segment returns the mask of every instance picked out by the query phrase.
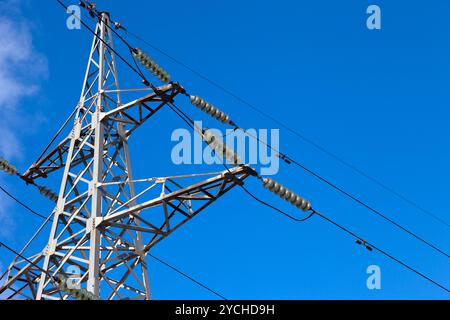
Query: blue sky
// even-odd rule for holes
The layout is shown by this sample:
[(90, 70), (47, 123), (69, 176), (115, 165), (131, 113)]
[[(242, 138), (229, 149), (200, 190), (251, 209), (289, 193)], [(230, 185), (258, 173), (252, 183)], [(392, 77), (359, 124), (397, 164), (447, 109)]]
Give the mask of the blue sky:
[[(96, 1), (100, 9), (106, 8), (130, 30), (302, 134), (450, 223), (448, 188), (450, 155), (450, 112), (447, 105), (450, 100), (450, 28), (447, 22), (450, 3), (444, 0), (420, 1), (277, 1), (174, 1), (166, 5), (149, 1)], [(255, 202), (238, 189), (234, 189), (212, 206), (154, 248), (152, 252), (231, 299), (447, 299), (447, 293), (376, 252), (370, 252), (354, 244), (354, 239), (317, 217), (298, 224)], [(0, 78), (1, 152), (23, 170), (34, 161), (75, 105), (80, 93), (91, 37), (86, 30), (67, 30), (65, 11), (54, 1), (0, 0)], [(361, 176), (179, 65), (129, 35), (127, 40), (148, 52), (190, 91), (207, 98), (232, 116), (243, 128), (280, 128), (280, 149), (446, 251), (450, 251), (450, 229)], [(281, 164), (278, 180), (311, 200), (316, 208), (449, 288), (449, 259), (438, 254), (292, 165)], [(136, 177), (211, 171), (206, 165), (176, 166), (171, 163), (171, 132), (185, 125), (167, 110), (156, 118), (157, 124), (144, 126), (130, 142)], [(152, 289), (154, 299), (208, 299), (214, 296), (158, 263), (150, 260)], [(40, 220), (1, 196), (0, 215), (0, 239), (20, 249), (39, 226)], [(16, 179), (2, 175), (1, 183), (44, 215), (51, 211), (51, 204)], [(263, 189), (258, 182), (248, 180), (248, 188), (267, 201), (297, 215), (303, 214)], [(371, 4), (380, 5), (382, 12), (382, 30), (372, 32), (366, 28), (366, 8)], [(382, 273), (382, 290), (368, 290), (366, 286), (366, 268), (370, 265), (379, 265)], [(139, 80), (120, 63), (119, 72), (127, 85), (140, 86)], [(207, 116), (196, 111), (186, 102), (179, 103), (198, 120), (206, 120)], [(13, 257), (2, 250), (0, 265), (6, 267)], [(41, 250), (44, 239), (40, 239), (29, 253)]]

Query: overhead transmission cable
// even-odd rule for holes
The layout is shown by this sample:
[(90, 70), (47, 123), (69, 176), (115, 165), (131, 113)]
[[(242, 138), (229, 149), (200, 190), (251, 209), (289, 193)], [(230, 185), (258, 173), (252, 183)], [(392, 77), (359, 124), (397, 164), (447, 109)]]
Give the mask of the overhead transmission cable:
[(448, 293), (450, 293), (450, 289), (438, 282), (434, 280), (402, 261), (386, 251), (380, 248), (369, 242), (364, 240), (356, 234), (345, 227), (339, 224), (328, 217), (324, 215), (319, 212), (314, 210), (314, 213), (323, 219), (334, 225), (345, 232), (358, 239), (357, 242), (366, 244), (380, 253), (410, 270), (426, 280), (430, 282), (444, 290)]
[[(421, 276), (425, 279), (435, 284), (448, 292), (450, 292), (447, 288), (440, 284), (436, 282), (409, 266), (399, 260), (391, 255), (377, 248), (374, 248), (388, 257), (401, 264)], [(106, 46), (107, 46), (122, 60), (135, 72), (140, 76), (142, 77), (142, 72), (139, 71), (135, 68), (125, 59), (113, 49), (104, 41), (103, 41)], [(327, 218), (326, 220), (338, 226), (345, 231), (355, 236), (355, 234), (340, 226), (331, 220), (332, 219)], [(83, 25), (92, 33), (97, 37), (100, 39), (92, 29), (83, 22), (80, 20)], [(67, 9), (67, 7), (59, 0), (56, 1), (68, 10)], [(317, 212), (318, 211), (313, 210), (314, 213), (317, 214), (323, 218), (325, 217)], [(287, 127), (288, 130), (292, 131), (293, 130)], [(146, 80), (145, 77), (144, 80)], [(173, 108), (173, 103), (172, 106)]]
[[(20, 255), (22, 255), (25, 251), (37, 237), (47, 224), (50, 221), (52, 221), (51, 216), (53, 215), (53, 211), (45, 220), (34, 234), (30, 240), (28, 241), (20, 252)], [(0, 277), (0, 281), (2, 280), (4, 276), (8, 273), (9, 269), (10, 268), (7, 268)], [(14, 260), (14, 261), (20, 256), (18, 255), (17, 254)]]
[[(56, 202), (58, 198), (57, 194), (45, 186), (38, 185), (33, 181), (26, 178), (21, 175), (18, 171), (16, 167), (11, 164), (6, 160), (0, 157), (0, 171), (3, 171), (8, 174), (17, 176), (26, 182), (27, 185), (31, 184), (38, 189), (41, 194), (45, 197), (54, 202)], [(27, 205), (14, 196), (4, 188), (5, 187), (0, 186), (0, 190), (9, 197), (18, 203), (25, 208), (31, 213), (45, 220), (48, 218), (32, 209)], [(72, 206), (70, 210), (74, 210), (76, 206)]]
[[(316, 215), (336, 226), (357, 239), (355, 243), (364, 244), (369, 251), (375, 250), (413, 272), (424, 279), (444, 290), (449, 293), (450, 293), (449, 289), (440, 283), (432, 279), (386, 251), (365, 240), (360, 236), (339, 224), (330, 218), (312, 208), (311, 204), (294, 192), (289, 190), (282, 185), (269, 178), (267, 179), (262, 179), (266, 188), (283, 198), (290, 203), (295, 205), (300, 200), (300, 203), (306, 203), (300, 208), (305, 211), (311, 211), (310, 215), (304, 219), (297, 219), (278, 208), (260, 199), (242, 185), (241, 186), (246, 192), (249, 195), (255, 200), (281, 213), (298, 222), (304, 221), (315, 215)], [(189, 119), (182, 119), (189, 123), (194, 121), (186, 115), (185, 116)], [(177, 115), (181, 117), (180, 113), (176, 112)], [(302, 198), (298, 200), (298, 197)], [(224, 163), (223, 164), (228, 169)]]
[[(397, 227), (415, 238), (439, 253), (444, 255), (450, 259), (450, 255), (444, 251), (410, 230), (404, 227), (378, 210), (369, 205), (330, 181), (305, 166), (293, 158), (285, 154), (280, 152), (274, 148), (268, 143), (263, 141), (257, 137), (248, 133), (248, 131), (238, 126), (231, 120), (229, 116), (213, 106), (198, 96), (189, 96), (191, 103), (202, 109), (204, 111), (217, 120), (223, 123), (227, 123), (241, 130), (246, 134), (254, 138), (259, 142), (261, 142), (279, 154), (281, 159), (288, 163), (293, 163), (315, 177), (349, 198)], [(157, 89), (151, 84), (150, 84), (137, 64), (136, 68), (132, 68), (143, 80), (148, 85), (155, 89)], [(105, 24), (117, 37), (123, 41), (130, 50), (134, 48), (115, 30), (107, 24)], [(102, 19), (98, 12), (96, 11), (99, 19)], [(133, 54), (133, 59), (136, 64), (134, 59), (137, 56)], [(128, 62), (127, 66), (131, 66)], [(90, 29), (91, 32), (95, 33)], [(122, 57), (124, 61), (126, 60)]]
[[(278, 153), (281, 159), (288, 163), (293, 163), (299, 167), (344, 195), (372, 212), (423, 243), (439, 253), (442, 254), (448, 258), (450, 258), (449, 254), (410, 230), (404, 227), (378, 210), (343, 189), (305, 166), (296, 160), (280, 152), (274, 148), (268, 143), (253, 135), (246, 130), (236, 125), (227, 114), (222, 111), (200, 97), (186, 94), (192, 103), (218, 121), (222, 123), (227, 123), (236, 128), (241, 130), (246, 134), (254, 138), (259, 142), (263, 143), (272, 150)], [(129, 43), (116, 33), (117, 36), (125, 42), (128, 47), (131, 47)], [(179, 108), (177, 112), (181, 112)]]
[[(307, 170), (316, 177), (342, 193), (351, 199), (397, 227), (434, 250), (450, 259), (450, 255), (439, 248), (393, 220), (374, 208), (350, 194), (341, 188), (335, 185), (329, 181), (296, 161), (281, 153), (273, 147), (270, 144), (251, 134), (246, 130), (236, 125), (235, 128), (239, 129), (253, 138), (269, 147), (272, 150), (280, 154), (280, 157), (286, 161), (290, 161), (295, 164)], [(191, 103), (192, 103), (207, 113), (214, 117), (218, 114), (225, 114), (203, 99), (196, 96), (190, 96)], [(188, 118), (191, 123), (194, 123), (193, 119), (188, 117), (185, 113), (183, 113), (184, 117)], [(227, 116), (226, 118), (228, 123), (234, 124), (234, 122)], [(252, 195), (245, 188), (243, 190)], [(222, 122), (220, 116), (218, 121)], [(272, 205), (265, 203), (268, 207)], [(177, 111), (181, 112), (183, 111), (179, 110)]]
[(240, 130), (250, 137), (265, 145), (278, 154), (278, 156), (288, 164), (293, 163), (336, 190), (357, 203), (395, 226), (431, 248), (439, 253), (444, 255), (450, 259), (450, 255), (444, 251), (410, 230), (404, 227), (378, 210), (331, 182), (302, 164), (271, 146), (271, 144), (261, 139), (235, 124), (230, 118), (230, 117), (211, 104), (199, 96), (189, 96), (191, 103), (220, 122), (225, 123), (225, 122), (231, 124), (236, 129)]
[[(201, 128), (196, 127), (195, 123), (192, 118), (191, 118), (178, 107), (173, 103), (169, 103), (168, 105), (171, 110), (179, 117), (193, 130), (198, 132), (202, 137), (204, 141), (206, 137), (205, 133), (208, 131), (202, 132)], [(259, 202), (280, 213), (293, 220), (297, 222), (302, 222), (312, 217), (313, 213), (312, 213), (305, 218), (300, 218), (302, 219), (297, 218), (290, 214), (258, 198), (251, 193), (242, 183), (238, 185), (249, 195), (254, 199)], [(223, 161), (222, 164), (229, 173), (232, 174), (230, 170), (226, 164)], [(258, 175), (258, 179), (263, 180), (261, 176)], [(215, 153), (216, 157), (218, 154), (216, 151)], [(236, 157), (228, 157), (233, 159)], [(209, 145), (208, 140), (207, 143)]]
[[(87, 24), (79, 17), (75, 16), (77, 15), (72, 14), (82, 25), (100, 41), (120, 59), (133, 71), (141, 77), (143, 76), (142, 73), (137, 70), (134, 66), (130, 64), (127, 59), (126, 59), (111, 46), (104, 40)], [(56, 0), (60, 5), (66, 9), (67, 12), (68, 8), (61, 0), (60, 0)], [(145, 78), (142, 80), (146, 80)]]
[(0, 186), (0, 190), (9, 197), (26, 209), (31, 213), (36, 216), (42, 219), (46, 220), (48, 218), (43, 215), (37, 212), (32, 209), (27, 205), (14, 196), (9, 192), (2, 186)]
[[(192, 130), (197, 131), (204, 141), (205, 139), (205, 133), (199, 128), (195, 124), (192, 118), (191, 118), (178, 107), (173, 103), (169, 103), (168, 105), (170, 109), (188, 125)], [(307, 220), (313, 216), (313, 213), (304, 218), (297, 218), (290, 214), (260, 199), (251, 193), (242, 183), (238, 185), (250, 196), (257, 201), (266, 206), (282, 214), (292, 220), (298, 222), (302, 222)], [(223, 161), (222, 164), (229, 173), (232, 174), (230, 170), (226, 164)], [(218, 152), (215, 152), (216, 157)], [(262, 179), (260, 176), (257, 178)], [(209, 146), (208, 142), (207, 143)]]
[(207, 286), (188, 275), (182, 271), (178, 269), (159, 258), (150, 253), (147, 254), (160, 263), (171, 269), (175, 271), (184, 277), (193, 282), (217, 296), (223, 300), (229, 300), (226, 298), (221, 294)]
[[(345, 165), (349, 167), (367, 178), (374, 181), (381, 186), (422, 211), (430, 215), (442, 223), (450, 227), (450, 225), (440, 218), (388, 187), (382, 184), (377, 180), (371, 177), (355, 167), (303, 136), (294, 130), (288, 127), (271, 116), (259, 110), (254, 106), (221, 86), (202, 75), (178, 60), (165, 53), (161, 50), (155, 47), (143, 39), (138, 39), (170, 58), (179, 64), (186, 68), (230, 94), (242, 102), (248, 105), (265, 116), (269, 118), (313, 145), (324, 152), (335, 158)], [(290, 164), (291, 162), (315, 177), (351, 199), (384, 219), (433, 249), (449, 258), (450, 255), (411, 231), (401, 225), (356, 197), (346, 191), (342, 188), (329, 181), (305, 166), (293, 158), (276, 150), (286, 163)], [(207, 112), (221, 122), (224, 123), (229, 121), (229, 116), (223, 113), (218, 116), (211, 112), (211, 109), (206, 109)], [(119, 34), (112, 28), (106, 24), (110, 30), (132, 50), (133, 47)], [(205, 105), (205, 101), (198, 97), (191, 96), (191, 102), (196, 105)], [(148, 85), (148, 82), (138, 66), (139, 71), (135, 70)], [(249, 135), (247, 130), (237, 127), (245, 133)], [(270, 148), (275, 151), (268, 143), (263, 142)], [(252, 136), (260, 142), (262, 142), (259, 138)], [(133, 33), (127, 30), (127, 33), (133, 35)], [(232, 121), (230, 124), (235, 125)], [(98, 15), (100, 19), (102, 18)]]
[(41, 153), (37, 160), (36, 161), (42, 160), (41, 159), (53, 143), (66, 126), (70, 120), (74, 115), (76, 112), (77, 108), (74, 108), (74, 109), (66, 120), (60, 128), (47, 145)]
[[(393, 195), (434, 219), (444, 225), (450, 228), (450, 224), (440, 217), (393, 189), (372, 176), (353, 165), (305, 136), (269, 114), (225, 87), (196, 70), (180, 60), (129, 30), (127, 30), (127, 35), (131, 36), (145, 44), (149, 47), (160, 53), (176, 63), (222, 91), (266, 118), (276, 123), (304, 141), (311, 145), (325, 154), (336, 160), (353, 171), (367, 179)], [(305, 171), (311, 173), (310, 169)], [(303, 169), (306, 167), (299, 166)]]

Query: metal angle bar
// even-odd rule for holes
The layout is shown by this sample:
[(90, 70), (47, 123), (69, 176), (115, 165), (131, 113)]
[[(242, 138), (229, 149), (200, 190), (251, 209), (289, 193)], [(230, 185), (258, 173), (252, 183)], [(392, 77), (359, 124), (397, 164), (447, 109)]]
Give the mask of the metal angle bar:
[[(213, 183), (221, 179), (224, 179), (225, 175), (228, 171), (225, 171), (222, 174), (192, 185), (186, 188), (181, 189), (173, 192), (167, 195), (162, 196), (140, 204), (135, 206), (118, 212), (107, 217), (105, 217), (105, 221), (112, 221), (118, 219), (131, 213), (135, 211), (140, 211), (146, 208), (152, 207), (160, 204), (166, 199), (176, 198), (177, 196), (191, 191), (207, 184)], [(229, 171), (231, 173), (236, 174), (245, 172), (246, 168), (248, 169), (248, 167), (235, 167)]]
[[(124, 264), (128, 270), (136, 280), (142, 288), (145, 288), (145, 286), (143, 282), (141, 280), (136, 274), (134, 271), (134, 267), (137, 265), (135, 265), (132, 267), (129, 266), (126, 260), (124, 260)], [(119, 252), (115, 251), (114, 245), (113, 248), (116, 254), (117, 255), (119, 256), (120, 255)], [(109, 239), (107, 239), (107, 243), (108, 241), (111, 246), (111, 243)]]
[[(62, 235), (69, 227), (72, 221), (75, 219), (81, 219), (83, 220), (79, 221), (80, 223), (81, 224), (85, 226), (86, 219), (80, 218), (78, 216), (78, 215), (81, 211), (80, 210), (76, 210), (74, 213), (69, 216), (69, 220), (67, 221), (65, 226), (60, 232), (56, 238), (57, 239), (59, 239)], [(89, 199), (90, 198), (86, 198), (82, 205), (83, 206), (86, 204)], [(85, 229), (86, 228), (82, 229), (84, 231)]]
[[(101, 275), (102, 279), (104, 279), (107, 285), (110, 287), (112, 291), (116, 293), (116, 295), (120, 298), (118, 299), (122, 299), (122, 297), (119, 292), (117, 288), (118, 287), (114, 287), (112, 282), (110, 280), (112, 279), (108, 278), (100, 269), (99, 274)], [(117, 285), (117, 280), (116, 283)]]
[[(180, 200), (177, 198), (172, 200), (177, 200), (179, 201), (178, 205), (175, 206), (172, 202), (173, 201), (164, 201), (163, 204), (169, 205), (173, 210), (180, 213), (186, 217), (190, 217), (191, 216), (190, 213), (187, 213), (180, 208), (183, 204), (184, 200)], [(189, 210), (190, 210), (190, 208), (186, 208)]]
[[(131, 272), (130, 270), (127, 270), (120, 280), (119, 281), (117, 286), (115, 287), (119, 288), (124, 282), (128, 277)], [(130, 268), (133, 269), (135, 268), (139, 261), (139, 260), (137, 257)], [(114, 297), (114, 295), (108, 297), (109, 299), (113, 297)]]
[[(76, 256), (70, 255), (70, 256), (63, 264), (69, 261), (77, 261), (87, 265), (88, 263), (89, 265), (89, 260), (81, 258)], [(64, 253), (60, 252), (55, 252), (55, 254), (53, 255), (63, 258), (67, 257), (66, 256)], [(77, 250), (77, 249), (76, 245), (75, 247), (70, 247), (72, 248), (68, 251), (73, 251), (73, 252)], [(61, 262), (60, 264), (62, 265)]]
[[(145, 252), (147, 252), (154, 246), (166, 237), (173, 233), (175, 231), (183, 225), (188, 221), (194, 217), (203, 210), (217, 200), (217, 198), (213, 199), (202, 206), (192, 213), (190, 217), (185, 219), (172, 228), (172, 229), (163, 236), (159, 238), (154, 238), (147, 244), (145, 248)], [(229, 186), (223, 191), (226, 192), (235, 186), (236, 184), (235, 182), (231, 182)], [(245, 179), (250, 174), (246, 174), (240, 179)]]
[[(113, 249), (113, 247), (105, 246), (101, 246), (100, 245), (99, 250), (104, 251), (112, 251)], [(125, 251), (134, 250), (134, 248), (126, 248), (114, 247), (118, 250), (121, 251), (121, 250)], [(85, 246), (81, 246), (77, 248), (78, 251), (85, 250), (85, 251), (90, 249), (89, 247)], [(74, 248), (74, 246), (63, 246), (62, 245), (61, 250), (68, 250), (72, 248)]]
[[(125, 283), (121, 285), (127, 290), (136, 292), (138, 294), (145, 296), (146, 293), (145, 292), (138, 289), (125, 284)], [(118, 283), (118, 281), (110, 278), (107, 279), (109, 279), (111, 283), (116, 284)], [(103, 276), (106, 277), (106, 275)]]
[[(178, 175), (162, 177), (155, 177), (139, 179), (134, 179), (129, 182), (137, 183), (145, 182), (160, 181), (177, 179), (186, 178), (198, 177), (205, 176), (218, 175), (223, 173), (223, 171), (216, 171), (212, 172), (191, 174)], [(103, 183), (100, 185), (107, 185), (124, 184), (128, 183), (128, 181), (121, 181), (117, 182), (111, 182)]]
[(124, 89), (119, 89), (109, 90), (105, 90), (105, 92), (113, 93), (120, 92), (134, 92), (149, 91), (153, 91), (153, 89), (149, 88), (128, 88)]
[(109, 222), (108, 224), (107, 222), (107, 226), (120, 228), (143, 232), (156, 234), (154, 233), (160, 233), (160, 231), (154, 229), (141, 227), (128, 224), (117, 223), (113, 222)]
[(43, 255), (41, 254), (32, 259), (29, 260), (32, 262), (33, 262), (33, 264), (29, 263), (24, 267), (19, 270), (17, 274), (13, 275), (9, 280), (8, 278), (4, 285), (4, 286), (0, 288), (0, 293), (3, 293), (5, 290), (10, 289), (11, 289), (11, 284), (13, 283), (30, 269), (30, 268), (35, 267), (35, 266), (43, 257)]
[(133, 213), (131, 214), (133, 218), (138, 220), (143, 223), (147, 225), (155, 231), (153, 232), (157, 234), (159, 233), (163, 233), (165, 232), (160, 229), (162, 228), (158, 228), (153, 224), (146, 220), (136, 213)]
[[(110, 112), (103, 113), (102, 118), (104, 119), (109, 118), (126, 110), (138, 104), (143, 102), (156, 101), (160, 99), (158, 94), (154, 92), (151, 93), (146, 95), (140, 98), (134, 100), (118, 107), (113, 110), (109, 111)], [(168, 91), (175, 88), (172, 84), (167, 84), (169, 85), (162, 86), (158, 88), (159, 91), (164, 92)]]
[(154, 184), (145, 189), (140, 193), (136, 195), (130, 199), (126, 202), (122, 204), (112, 212), (106, 215), (107, 216), (109, 216), (115, 213), (120, 209), (129, 204), (133, 201), (140, 197), (140, 196), (144, 194), (155, 187), (157, 184), (158, 183), (154, 183)]

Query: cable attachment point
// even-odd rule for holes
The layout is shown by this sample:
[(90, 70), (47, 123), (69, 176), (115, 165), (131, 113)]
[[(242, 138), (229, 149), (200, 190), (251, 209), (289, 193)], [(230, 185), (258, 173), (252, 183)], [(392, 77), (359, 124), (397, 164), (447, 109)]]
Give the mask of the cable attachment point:
[(141, 50), (137, 48), (135, 48), (131, 50), (134, 57), (146, 68), (155, 76), (163, 82), (169, 82), (170, 80), (170, 75), (161, 67), (147, 54)]
[(14, 175), (18, 173), (18, 171), (16, 167), (11, 164), (6, 160), (2, 158), (0, 158), (0, 170), (1, 170), (11, 175)]
[(21, 175), (20, 173), (19, 177), (24, 181), (27, 186), (31, 184), (32, 185), (36, 185), (36, 184), (33, 179), (30, 178), (24, 175)]
[(211, 104), (207, 102), (202, 98), (198, 96), (195, 96), (191, 95), (190, 98), (191, 103), (197, 107), (201, 110), (222, 123), (230, 123), (230, 117), (226, 114)]
[(274, 180), (270, 178), (263, 178), (263, 186), (283, 199), (291, 203), (291, 204), (304, 211), (309, 211), (312, 207), (310, 202), (302, 197)]
[(356, 239), (358, 240), (355, 240), (355, 243), (359, 245), (363, 245), (367, 250), (372, 251), (373, 249), (370, 245), (369, 246), (365, 240)]

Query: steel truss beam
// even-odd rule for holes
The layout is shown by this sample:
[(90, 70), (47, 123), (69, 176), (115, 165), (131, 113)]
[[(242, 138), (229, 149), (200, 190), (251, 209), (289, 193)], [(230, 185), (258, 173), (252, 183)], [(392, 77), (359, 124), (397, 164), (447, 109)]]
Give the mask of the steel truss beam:
[[(9, 268), (6, 282), (0, 291), (11, 299), (68, 299), (67, 295), (57, 290), (50, 275), (62, 274), (72, 278), (71, 272), (77, 271), (75, 282), (103, 299), (151, 299), (150, 286), (146, 258), (150, 249), (199, 213), (254, 172), (249, 166), (240, 166), (216, 173), (146, 179), (138, 181), (133, 180), (128, 144), (131, 134), (165, 105), (185, 90), (175, 83), (170, 83), (129, 102), (122, 103), (114, 54), (105, 43), (113, 47), (108, 14), (104, 13), (96, 27), (96, 35), (92, 45), (81, 95), (74, 114), (74, 124), (72, 132), (25, 171), (24, 178), (33, 181), (59, 171), (62, 175), (57, 204), (53, 212), (53, 219), (48, 241), (44, 249), (27, 260), (16, 258)], [(144, 186), (137, 192), (136, 183)]]

